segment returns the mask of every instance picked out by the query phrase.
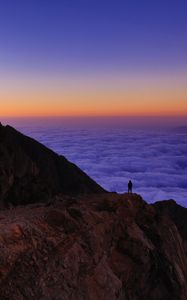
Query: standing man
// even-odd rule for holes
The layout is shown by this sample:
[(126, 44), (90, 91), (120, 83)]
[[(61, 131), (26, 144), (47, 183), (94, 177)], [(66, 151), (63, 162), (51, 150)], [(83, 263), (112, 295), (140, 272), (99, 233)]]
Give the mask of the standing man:
[(132, 193), (132, 187), (133, 185), (131, 180), (129, 180), (128, 185), (128, 193)]

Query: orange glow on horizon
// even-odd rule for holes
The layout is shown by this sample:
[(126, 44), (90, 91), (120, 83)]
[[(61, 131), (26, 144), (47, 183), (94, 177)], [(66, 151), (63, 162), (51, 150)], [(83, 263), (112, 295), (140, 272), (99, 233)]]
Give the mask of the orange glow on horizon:
[(148, 86), (136, 86), (118, 87), (110, 86), (103, 88), (101, 86), (97, 87), (93, 87), (89, 86), (86, 88), (81, 87), (63, 88), (30, 88), (20, 89), (22, 88), (2, 89), (0, 91), (0, 97), (1, 101), (0, 112), (0, 117), (24, 117), (39, 116), (43, 117), (52, 116), (151, 116), (187, 116), (187, 88), (183, 85), (182, 87), (177, 85), (156, 87), (150, 85)]
[(26, 101), (16, 101), (16, 96), (13, 101), (7, 101), (7, 98), (3, 104), (1, 100), (0, 116), (13, 116), (11, 117), (22, 116), (112, 116), (116, 115), (127, 116), (166, 115), (187, 115), (187, 99), (182, 97), (174, 101), (175, 96), (161, 98), (161, 101), (154, 101), (150, 102), (149, 98), (140, 94), (135, 98), (126, 95), (113, 97), (110, 95), (103, 97), (96, 101), (94, 101), (93, 95), (89, 96), (89, 102), (88, 98), (84, 99), (81, 98), (77, 100), (77, 96), (74, 100), (62, 97), (61, 100), (56, 97), (47, 98), (47, 94), (41, 98), (34, 97), (34, 101), (29, 101), (28, 96)]

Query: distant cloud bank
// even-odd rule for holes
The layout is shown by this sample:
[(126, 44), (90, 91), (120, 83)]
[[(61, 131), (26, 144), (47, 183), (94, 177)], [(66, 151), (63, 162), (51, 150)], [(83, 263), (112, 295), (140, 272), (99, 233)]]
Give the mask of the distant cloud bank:
[(164, 130), (158, 129), (127, 129), (123, 126), (112, 128), (105, 127), (99, 128), (94, 126), (87, 128), (60, 124), (51, 126), (21, 126), (17, 129), (33, 137), (60, 154), (64, 155), (71, 161), (75, 163), (106, 189), (110, 191), (114, 191), (122, 193), (127, 191), (127, 183), (130, 178), (133, 182), (134, 188), (134, 192), (141, 194), (146, 201), (151, 202), (166, 199), (174, 199), (183, 206), (187, 206), (187, 138), (186, 129), (178, 127), (177, 130), (165, 129)]

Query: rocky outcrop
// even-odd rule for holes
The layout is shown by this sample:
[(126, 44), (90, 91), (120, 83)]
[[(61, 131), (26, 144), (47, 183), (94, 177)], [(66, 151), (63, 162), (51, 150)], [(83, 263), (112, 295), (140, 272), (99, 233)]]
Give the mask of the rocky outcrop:
[(4, 126), (0, 125), (0, 204), (4, 205), (8, 203), (16, 204), (24, 204), (41, 201), (47, 201), (52, 196), (59, 194), (64, 194), (73, 195), (95, 193), (99, 193), (105, 191), (101, 187), (76, 166), (68, 161), (65, 157), (58, 155), (49, 149), (32, 139), (23, 135), (10, 126)]
[[(180, 227), (180, 207), (172, 201), (172, 210), (176, 209), (178, 215), (177, 220), (170, 215), (170, 204), (161, 203), (154, 205), (149, 205), (137, 195), (120, 195), (113, 193), (105, 193), (86, 196), (57, 198), (49, 204), (37, 204), (25, 206), (21, 206), (0, 212), (0, 300), (21, 300), (25, 299), (34, 300), (107, 300), (187, 300), (187, 243), (184, 233), (186, 229)], [(168, 205), (166, 213), (162, 208)], [(184, 216), (182, 211), (181, 221)]]

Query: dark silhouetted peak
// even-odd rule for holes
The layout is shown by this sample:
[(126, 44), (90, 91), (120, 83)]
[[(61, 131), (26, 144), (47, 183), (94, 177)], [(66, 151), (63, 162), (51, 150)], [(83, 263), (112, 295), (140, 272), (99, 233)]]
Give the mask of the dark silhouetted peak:
[(178, 133), (187, 133), (187, 125), (182, 125), (184, 126), (179, 126), (174, 128), (174, 131)]
[(58, 155), (43, 145), (33, 139), (23, 135), (10, 126), (0, 126), (0, 202), (17, 204), (41, 201), (49, 199), (49, 197), (60, 193), (65, 194), (75, 194), (73, 195), (92, 193), (99, 193), (104, 191), (101, 187), (75, 165), (70, 162), (64, 157)]

